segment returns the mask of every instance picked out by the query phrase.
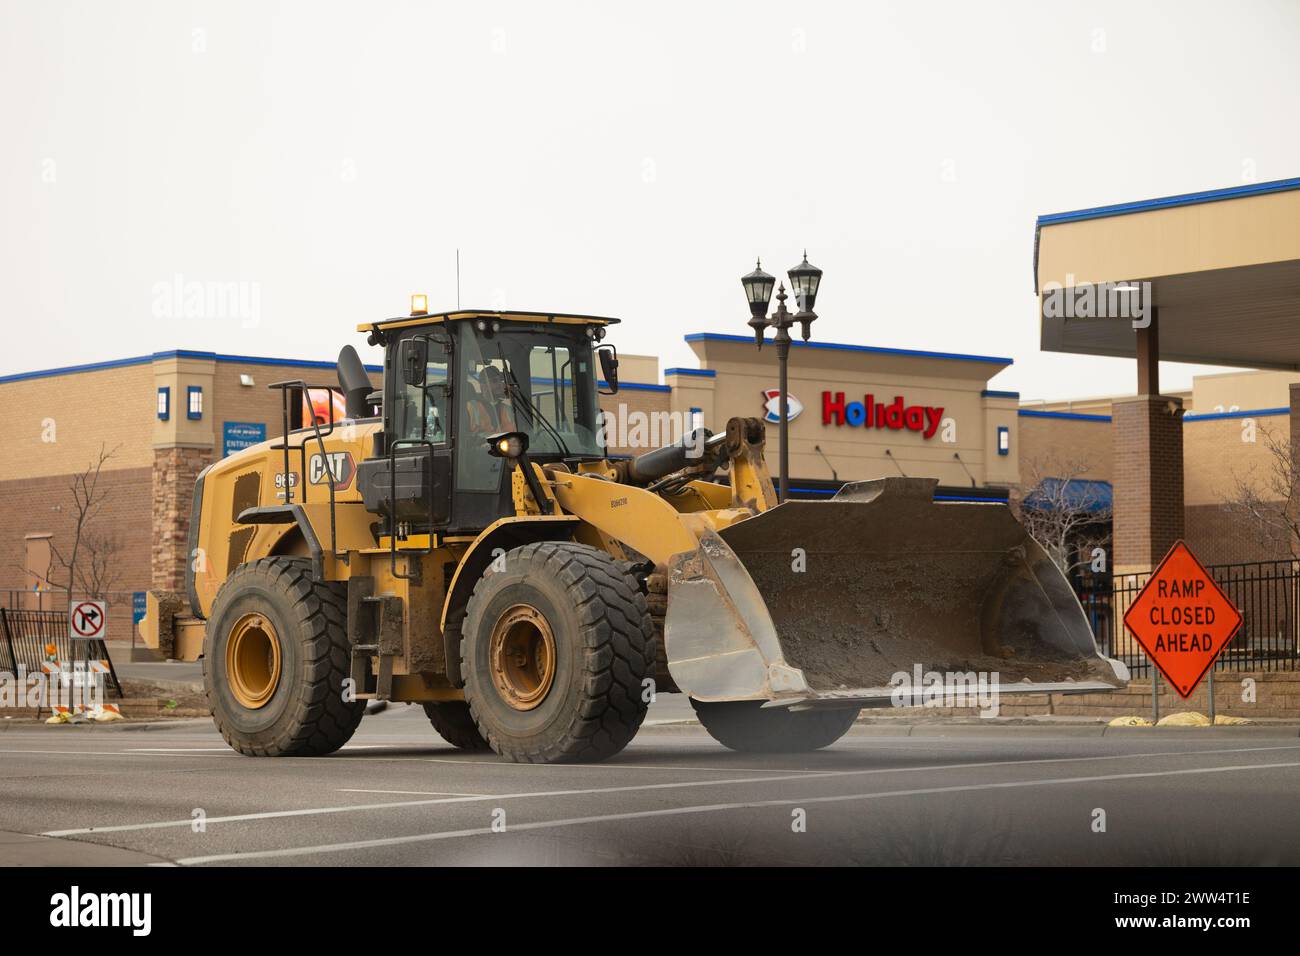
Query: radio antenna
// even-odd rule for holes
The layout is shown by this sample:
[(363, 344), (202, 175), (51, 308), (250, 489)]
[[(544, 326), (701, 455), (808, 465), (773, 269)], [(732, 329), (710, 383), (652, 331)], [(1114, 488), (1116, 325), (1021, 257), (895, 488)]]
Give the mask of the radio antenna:
[(896, 457), (892, 455), (892, 451), (887, 448), (884, 452), (885, 456), (890, 459), (903, 477), (909, 477), (899, 463)]
[(977, 487), (977, 482), (975, 477), (967, 467), (964, 461), (957, 452), (954, 452), (953, 457), (960, 465), (970, 479), (972, 488)]
[(838, 481), (838, 475), (836, 470), (824, 452), (819, 444), (814, 446), (814, 450), (820, 455), (832, 473), (832, 480)]

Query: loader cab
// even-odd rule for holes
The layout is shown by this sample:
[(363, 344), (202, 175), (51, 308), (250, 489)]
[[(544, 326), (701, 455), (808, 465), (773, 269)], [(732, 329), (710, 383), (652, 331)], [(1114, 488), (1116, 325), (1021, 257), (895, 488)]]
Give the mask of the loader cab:
[(391, 457), (393, 468), (371, 466), (371, 484), (390, 486), (375, 489), (375, 499), (386, 499), (393, 484), (400, 485), (397, 517), (419, 532), (477, 533), (497, 519), (514, 513), (508, 462), (488, 454), (487, 437), (503, 431), (523, 431), (529, 436), (529, 456), (539, 464), (605, 457), (598, 401), (602, 381), (616, 388), (617, 364), (611, 346), (600, 346), (606, 325), (618, 320), (530, 313), (468, 312), (403, 321), (384, 331), (385, 347), (383, 464)]

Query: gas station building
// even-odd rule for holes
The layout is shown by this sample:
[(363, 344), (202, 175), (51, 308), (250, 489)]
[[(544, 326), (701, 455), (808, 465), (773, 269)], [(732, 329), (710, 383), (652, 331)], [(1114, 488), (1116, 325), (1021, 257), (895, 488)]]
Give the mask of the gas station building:
[[(849, 343), (794, 342), (789, 365), (791, 494), (804, 497), (829, 496), (844, 482), (897, 475), (938, 477), (940, 497), (1001, 501), (1033, 490), (1021, 486), (1042, 461), (1071, 459), (1085, 466), (1070, 479), (1100, 483), (1113, 501), (1113, 570), (1148, 571), (1181, 536), (1207, 564), (1290, 556), (1261, 544), (1256, 533), (1224, 507), (1241, 479), (1262, 481), (1270, 465), (1266, 434), (1288, 442), (1300, 397), (1300, 179), (1045, 216), (1037, 221), (1034, 264), (1043, 350), (1117, 356), (1135, 361), (1134, 394), (1026, 403), (1015, 390), (1011, 358)], [(206, 463), (280, 433), (282, 399), (266, 385), (291, 378), (328, 386), (335, 378), (330, 362), (173, 350), (0, 377), (0, 398), (11, 411), (11, 450), (0, 463), (0, 585), (26, 602), (50, 563), (50, 544), (71, 534), (69, 482), (105, 448), (116, 450), (100, 477), (108, 496), (97, 522), (118, 537), (112, 591), (177, 590), (182, 582), (193, 480)], [(754, 416), (768, 421), (769, 466), (776, 471), (776, 361), (773, 349), (756, 350), (752, 337), (704, 331), (686, 336), (697, 363), (661, 369), (658, 357), (622, 355), (619, 393), (601, 400), (615, 421), (636, 416), (720, 429), (731, 416)], [(1149, 284), (1150, 322), (1141, 327), (1115, 318), (1063, 317), (1051, 306), (1052, 291), (1108, 284)], [(1188, 391), (1161, 390), (1158, 363), (1162, 359), (1246, 369), (1197, 377)], [(634, 454), (661, 442), (633, 447), (612, 434), (611, 453)], [(111, 628), (124, 637), (130, 621), (117, 599)]]

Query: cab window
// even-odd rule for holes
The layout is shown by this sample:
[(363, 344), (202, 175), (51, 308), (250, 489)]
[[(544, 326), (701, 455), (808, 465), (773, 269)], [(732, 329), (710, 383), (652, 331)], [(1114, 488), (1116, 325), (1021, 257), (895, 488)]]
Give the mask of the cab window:
[(428, 356), (424, 386), (407, 385), (399, 375), (395, 375), (395, 394), (394, 431), (400, 439), (426, 441), (436, 444), (448, 441), (449, 426), (447, 385), (448, 381), (448, 356), (444, 347), (431, 339), (428, 343)]

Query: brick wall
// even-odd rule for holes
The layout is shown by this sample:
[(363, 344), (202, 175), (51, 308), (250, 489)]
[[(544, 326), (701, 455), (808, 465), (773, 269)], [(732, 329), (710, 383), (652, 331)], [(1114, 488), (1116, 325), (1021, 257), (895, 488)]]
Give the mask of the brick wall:
[[(666, 413), (670, 411), (671, 392), (655, 390), (625, 389), (612, 396), (602, 395), (600, 399), (600, 407), (602, 411), (621, 420), (633, 414), (651, 415), (655, 413)], [(654, 436), (648, 429), (646, 442), (635, 447), (616, 444), (620, 436), (611, 432), (608, 436), (610, 455), (636, 455), (668, 443), (678, 437), (676, 432), (664, 435), (664, 427), (661, 423), (659, 436)], [(629, 440), (634, 439), (634, 435), (628, 434)]]
[(1291, 556), (1283, 541), (1263, 532), (1252, 523), (1228, 511), (1223, 504), (1190, 505), (1186, 508), (1184, 540), (1204, 564), (1225, 564), (1286, 559)]
[[(265, 425), (268, 440), (281, 437), (283, 426), (282, 393), (267, 387), (271, 382), (302, 379), (313, 385), (337, 385), (337, 375), (333, 370), (298, 366), (271, 366), (252, 363), (223, 361), (216, 364), (212, 410), (217, 454), (222, 452), (223, 426), (225, 422), (261, 423)], [(369, 378), (376, 389), (382, 388), (382, 372), (369, 372)], [(240, 381), (241, 374), (249, 375), (255, 384), (245, 387)]]
[(150, 467), (151, 440), (156, 404), (151, 365), (145, 363), (0, 383), (0, 403), (6, 409), (5, 454), (0, 460), (0, 482), (67, 474), (83, 469), (103, 448), (114, 453), (110, 465), (116, 469)]
[(188, 560), (188, 537), (195, 482), (202, 469), (214, 459), (211, 449), (171, 447), (155, 449), (155, 462), (152, 470), (151, 503), (154, 531), (151, 552), (152, 587), (165, 590), (180, 591), (184, 589), (185, 571)]
[(1152, 568), (1184, 532), (1184, 481), (1183, 426), (1180, 400), (1161, 396), (1140, 396), (1115, 402), (1113, 409), (1114, 569), (1119, 572)]
[[(72, 474), (0, 482), (0, 588), (25, 588), (31, 584), (26, 572), (25, 537), (30, 534), (52, 533), (54, 545), (66, 554), (72, 542), (75, 517), (70, 489)], [(147, 590), (151, 580), (151, 542), (153, 533), (151, 503), (151, 468), (128, 468), (101, 472), (98, 488), (104, 495), (104, 505), (88, 527), (93, 530), (117, 532), (119, 546), (112, 559), (117, 572), (110, 584), (113, 591)], [(115, 594), (110, 602), (110, 635), (121, 638), (129, 633), (130, 609), (126, 601)], [(51, 594), (45, 607), (64, 607), (63, 602)], [(65, 581), (57, 565), (52, 574), (60, 585)]]

